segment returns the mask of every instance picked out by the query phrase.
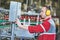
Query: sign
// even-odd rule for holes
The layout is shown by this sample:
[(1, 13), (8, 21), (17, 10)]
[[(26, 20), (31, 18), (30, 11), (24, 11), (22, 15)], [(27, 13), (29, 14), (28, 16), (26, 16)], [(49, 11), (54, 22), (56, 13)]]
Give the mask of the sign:
[(18, 2), (11, 1), (10, 4), (9, 16), (9, 20), (10, 22), (14, 22), (19, 15), (20, 18), (21, 12), (21, 4), (22, 3)]

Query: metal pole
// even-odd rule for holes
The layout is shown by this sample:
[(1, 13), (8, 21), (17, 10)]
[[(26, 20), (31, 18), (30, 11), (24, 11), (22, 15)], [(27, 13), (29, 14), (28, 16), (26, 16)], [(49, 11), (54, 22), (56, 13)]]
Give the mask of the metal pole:
[(14, 35), (15, 23), (13, 23), (11, 24), (12, 30), (11, 40), (14, 40), (15, 35)]
[(1, 36), (2, 30), (0, 28), (0, 40), (1, 40)]
[(26, 0), (26, 5), (28, 8), (28, 0)]
[(41, 4), (41, 0), (39, 0), (39, 7)]
[(40, 24), (39, 23), (39, 15), (37, 15), (37, 21), (36, 25)]
[(26, 19), (24, 17), (24, 24), (22, 25), (26, 25), (25, 24)]
[(30, 25), (30, 18), (27, 20), (29, 20), (29, 24), (27, 25)]
[(31, 4), (33, 4), (33, 0), (31, 0)]
[(28, 0), (26, 0), (26, 4), (28, 5)]

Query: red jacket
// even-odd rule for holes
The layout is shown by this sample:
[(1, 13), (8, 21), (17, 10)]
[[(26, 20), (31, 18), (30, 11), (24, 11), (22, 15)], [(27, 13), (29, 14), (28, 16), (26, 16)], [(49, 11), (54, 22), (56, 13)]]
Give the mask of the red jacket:
[[(50, 23), (47, 21), (51, 19), (49, 18), (47, 19), (43, 21), (45, 22), (42, 23), (43, 27), (44, 27), (43, 29), (42, 26), (40, 24), (35, 26), (29, 26), (28, 29), (30, 33), (40, 33), (38, 32), (43, 33), (44, 32), (44, 28), (45, 28), (46, 32), (48, 31), (50, 27)], [(39, 35), (38, 38), (38, 40), (55, 40), (55, 36), (56, 38), (55, 34), (47, 35), (49, 34), (42, 34), (44, 35)]]

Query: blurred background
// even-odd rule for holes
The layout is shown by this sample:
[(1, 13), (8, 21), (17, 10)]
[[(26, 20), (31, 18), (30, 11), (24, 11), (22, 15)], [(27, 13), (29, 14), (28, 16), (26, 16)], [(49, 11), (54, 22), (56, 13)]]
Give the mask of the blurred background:
[[(51, 13), (54, 21), (56, 25), (56, 30), (57, 36), (56, 40), (59, 40), (60, 38), (59, 39), (60, 35), (60, 0), (0, 0), (0, 30), (1, 28), (4, 29), (5, 28), (9, 29), (8, 26), (10, 26), (8, 21), (9, 17), (9, 13), (10, 5), (10, 1), (12, 1), (21, 2), (22, 4), (21, 10), (21, 14), (22, 14), (20, 18), (23, 23), (23, 19), (25, 18), (27, 22), (29, 17), (33, 23), (34, 22), (35, 23), (35, 22), (37, 19), (37, 14), (39, 14), (41, 10), (41, 7), (44, 5), (46, 5), (50, 7), (52, 12)], [(34, 13), (29, 13), (31, 12), (32, 12)], [(33, 14), (36, 13), (36, 15)], [(30, 24), (32, 25), (34, 23)], [(4, 30), (8, 31), (6, 29)], [(26, 13), (27, 11), (28, 13)], [(34, 24), (34, 25), (35, 25), (35, 24)]]

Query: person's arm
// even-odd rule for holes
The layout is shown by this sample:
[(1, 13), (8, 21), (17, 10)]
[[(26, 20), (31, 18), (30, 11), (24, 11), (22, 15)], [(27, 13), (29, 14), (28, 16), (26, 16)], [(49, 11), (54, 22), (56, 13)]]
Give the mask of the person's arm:
[(41, 24), (34, 26), (27, 26), (21, 25), (20, 21), (19, 20), (18, 18), (16, 22), (19, 27), (23, 29), (27, 30), (31, 33), (35, 33), (36, 32), (37, 33), (47, 31), (50, 29), (50, 23), (47, 21)]
[(28, 29), (30, 33), (35, 33), (33, 32), (37, 33), (41, 33), (40, 32), (42, 33), (46, 31), (47, 32), (50, 28), (50, 23), (47, 21), (43, 23), (35, 26), (29, 26)]
[(19, 20), (20, 19), (16, 19), (16, 23), (18, 26), (18, 27), (23, 29), (28, 30), (28, 24), (27, 26), (23, 25), (22, 26)]

